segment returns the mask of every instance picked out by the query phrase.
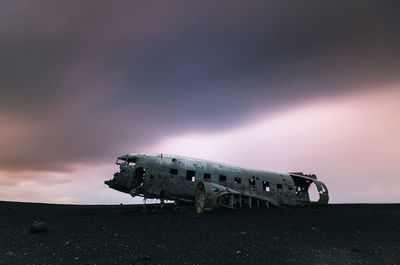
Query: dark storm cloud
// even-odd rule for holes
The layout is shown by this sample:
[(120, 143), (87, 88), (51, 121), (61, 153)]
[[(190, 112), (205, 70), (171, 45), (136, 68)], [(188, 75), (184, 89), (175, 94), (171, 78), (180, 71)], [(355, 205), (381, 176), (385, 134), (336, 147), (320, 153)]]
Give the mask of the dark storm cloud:
[(19, 2), (8, 1), (0, 5), (0, 118), (2, 122), (0, 164), (1, 168), (66, 170), (70, 165), (112, 159), (117, 154), (132, 151), (140, 145), (189, 130), (203, 131), (216, 130), (248, 121), (258, 111), (271, 112), (296, 102), (345, 93), (350, 89), (358, 89), (398, 81), (400, 65), (400, 32), (398, 15), (399, 5), (395, 2), (317, 2), (223, 2), (198, 3), (185, 1), (162, 4), (158, 2), (59, 1)]

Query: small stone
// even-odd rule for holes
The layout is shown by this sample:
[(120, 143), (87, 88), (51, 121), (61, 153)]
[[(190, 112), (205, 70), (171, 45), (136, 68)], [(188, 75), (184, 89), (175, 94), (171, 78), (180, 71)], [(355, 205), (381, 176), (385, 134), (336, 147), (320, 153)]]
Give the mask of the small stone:
[(48, 224), (45, 222), (34, 222), (30, 228), (30, 233), (39, 233), (46, 232), (48, 227)]
[(150, 257), (147, 255), (141, 254), (137, 256), (136, 259), (136, 260), (141, 261), (148, 260)]
[(350, 250), (354, 252), (361, 252), (361, 249), (357, 247), (353, 246), (354, 247), (350, 247)]

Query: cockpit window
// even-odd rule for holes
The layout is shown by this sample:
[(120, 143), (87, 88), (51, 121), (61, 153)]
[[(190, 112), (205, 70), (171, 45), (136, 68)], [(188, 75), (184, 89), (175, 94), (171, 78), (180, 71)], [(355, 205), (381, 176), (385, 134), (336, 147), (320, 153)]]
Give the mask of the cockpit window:
[(136, 158), (129, 158), (125, 159), (117, 159), (116, 164), (119, 165), (127, 165), (134, 166), (137, 160)]
[(117, 159), (116, 164), (119, 165), (126, 164), (127, 162), (125, 160), (121, 159)]

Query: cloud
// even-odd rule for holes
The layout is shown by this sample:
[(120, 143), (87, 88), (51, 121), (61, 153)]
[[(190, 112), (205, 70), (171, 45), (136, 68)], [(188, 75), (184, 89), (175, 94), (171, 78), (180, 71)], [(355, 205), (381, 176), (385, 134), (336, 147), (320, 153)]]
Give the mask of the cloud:
[(255, 121), (262, 115), (274, 115), (288, 108), (321, 98), (327, 98), (394, 82), (399, 78), (400, 63), (398, 18), (395, 3), (355, 2), (339, 4), (315, 3), (308, 5), (293, 3), (254, 3), (232, 2), (184, 3), (180, 1), (163, 4), (149, 1), (145, 3), (129, 2), (110, 3), (106, 1), (69, 1), (64, 3), (51, 1), (2, 2), (0, 10), (0, 87), (1, 91), (0, 104), (1, 129), (0, 134), (0, 169), (7, 171), (28, 170), (66, 172), (88, 164), (100, 165), (118, 155), (184, 132), (217, 132)]
[[(398, 156), (400, 158), (400, 126), (397, 119), (400, 108), (400, 94), (399, 83), (384, 87), (328, 99), (312, 100), (271, 116), (266, 113), (264, 117), (249, 124), (245, 123), (240, 126), (216, 132), (181, 133), (144, 146), (138, 151), (142, 152), (167, 153), (183, 155), (279, 172), (298, 171), (317, 174), (320, 179), (327, 184), (332, 202), (363, 202), (376, 203), (399, 202), (398, 188), (399, 178)], [(110, 189), (102, 182), (111, 178), (113, 173), (119, 169), (114, 163), (116, 157), (111, 157), (108, 161), (101, 163), (83, 163), (65, 172), (45, 171), (34, 169), (27, 171), (0, 171), (1, 200), (62, 203), (97, 204), (124, 203), (142, 203), (141, 198), (132, 198), (128, 195)]]
[(185, 155), (225, 162), (238, 165), (282, 172), (302, 171), (317, 174), (322, 181), (326, 183), (330, 192), (332, 202), (400, 202), (397, 189), (399, 181), (399, 174), (398, 157), (400, 157), (400, 126), (397, 113), (400, 109), (400, 85), (396, 84), (388, 87), (382, 87), (380, 91), (365, 93), (359, 93), (334, 99), (308, 103), (271, 117), (267, 117), (254, 123), (218, 133), (199, 133), (183, 135), (165, 139), (160, 144), (147, 147), (146, 152), (160, 152)]
[(111, 178), (113, 173), (118, 168), (110, 162), (109, 164), (97, 166), (83, 166), (71, 172), (62, 173), (48, 172), (39, 172), (35, 171), (23, 174), (19, 173), (17, 177), (13, 176), (8, 172), (4, 172), (0, 171), (0, 187), (2, 191), (0, 195), (0, 200), (33, 202), (71, 204), (69, 203), (84, 204), (108, 204), (131, 203), (142, 203), (142, 199), (138, 198), (133, 198), (128, 194), (124, 194), (110, 189), (104, 184), (104, 180)]

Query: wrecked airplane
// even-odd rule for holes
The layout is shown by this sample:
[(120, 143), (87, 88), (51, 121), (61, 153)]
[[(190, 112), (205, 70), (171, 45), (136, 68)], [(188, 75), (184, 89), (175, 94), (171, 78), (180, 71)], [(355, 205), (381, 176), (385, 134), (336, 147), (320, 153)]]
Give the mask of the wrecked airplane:
[[(278, 173), (241, 167), (199, 159), (165, 154), (142, 154), (136, 153), (119, 156), (116, 163), (120, 167), (120, 171), (114, 174), (114, 178), (104, 182), (111, 188), (129, 194), (133, 197), (140, 196), (146, 199), (160, 199), (161, 205), (166, 200), (190, 203), (194, 204), (198, 213), (220, 207), (232, 208), (249, 207), (264, 207), (319, 203), (317, 204), (327, 204), (329, 200), (328, 190), (324, 183), (318, 181), (316, 176), (312, 174), (304, 174), (300, 172)], [(317, 188), (320, 200), (314, 202), (310, 200), (309, 187), (314, 183)]]

